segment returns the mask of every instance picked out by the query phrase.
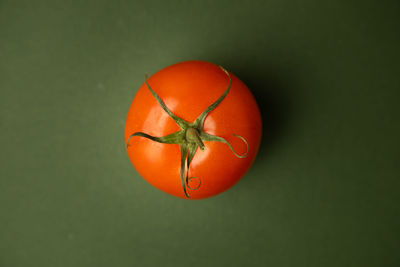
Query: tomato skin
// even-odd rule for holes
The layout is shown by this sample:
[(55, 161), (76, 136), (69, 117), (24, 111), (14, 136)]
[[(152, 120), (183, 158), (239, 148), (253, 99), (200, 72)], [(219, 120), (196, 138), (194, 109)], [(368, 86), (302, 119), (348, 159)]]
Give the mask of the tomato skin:
[[(205, 142), (205, 151), (198, 149), (189, 168), (189, 176), (201, 178), (201, 186), (196, 190), (188, 190), (192, 199), (201, 199), (216, 195), (226, 190), (235, 184), (246, 172), (254, 161), (259, 147), (261, 136), (261, 117), (256, 101), (246, 85), (231, 73), (232, 84), (230, 91), (224, 100), (206, 117), (203, 129), (204, 132), (225, 138), (233, 147), (238, 154), (244, 154), (246, 150), (246, 143), (231, 134), (241, 135), (249, 144), (249, 152), (245, 158), (239, 158), (235, 156), (226, 144), (215, 142)], [(186, 61), (164, 68), (153, 75), (147, 80), (151, 87), (161, 98), (169, 109), (177, 116), (189, 122), (193, 122), (203, 111), (222, 95), (228, 85), (227, 75), (217, 65), (202, 61)], [(130, 145), (127, 150), (128, 155), (132, 163), (141, 176), (155, 187), (165, 192), (181, 198), (186, 198), (180, 180), (180, 152), (179, 145), (158, 143), (142, 137), (135, 136), (129, 141)], [(129, 110), (125, 127), (125, 143), (133, 132), (141, 132), (160, 137), (177, 131), (181, 128), (167, 115), (154, 98), (144, 83), (136, 93)], [(194, 188), (199, 181), (193, 180)]]

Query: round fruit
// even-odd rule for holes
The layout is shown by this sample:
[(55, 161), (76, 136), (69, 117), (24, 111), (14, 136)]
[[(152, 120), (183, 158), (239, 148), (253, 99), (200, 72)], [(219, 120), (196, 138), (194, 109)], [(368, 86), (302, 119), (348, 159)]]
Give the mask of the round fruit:
[(169, 66), (152, 75), (138, 90), (133, 100), (127, 116), (125, 131), (125, 140), (129, 157), (132, 163), (141, 176), (151, 184), (160, 190), (181, 198), (201, 199), (219, 194), (234, 185), (248, 170), (255, 159), (261, 138), (261, 117), (256, 101), (246, 85), (235, 76), (224, 69), (214, 64), (202, 61), (186, 61)]

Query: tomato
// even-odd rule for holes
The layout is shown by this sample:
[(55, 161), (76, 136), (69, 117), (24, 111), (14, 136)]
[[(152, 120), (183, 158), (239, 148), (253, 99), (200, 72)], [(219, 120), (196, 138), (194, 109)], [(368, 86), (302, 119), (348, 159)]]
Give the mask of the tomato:
[(246, 85), (235, 76), (224, 69), (212, 63), (201, 61), (186, 61), (169, 66), (152, 75), (138, 90), (131, 104), (127, 117), (125, 129), (125, 141), (129, 158), (140, 175), (152, 185), (165, 192), (181, 198), (200, 199), (216, 195), (226, 190), (238, 182), (250, 167), (256, 156), (259, 147), (261, 136), (261, 116), (255, 99)]

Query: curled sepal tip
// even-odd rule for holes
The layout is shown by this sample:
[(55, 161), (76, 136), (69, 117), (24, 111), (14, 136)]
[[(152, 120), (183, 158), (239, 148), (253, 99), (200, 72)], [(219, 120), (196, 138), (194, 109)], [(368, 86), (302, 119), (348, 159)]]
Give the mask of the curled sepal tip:
[(245, 158), (247, 155), (249, 151), (249, 145), (247, 141), (243, 137), (236, 134), (232, 134), (236, 137), (240, 139), (245, 143), (247, 148), (245, 153), (242, 155), (237, 154), (230, 143), (228, 141), (221, 137), (212, 135), (202, 132), (200, 136), (201, 137), (203, 141), (209, 141), (220, 142), (225, 144), (228, 145), (228, 146), (236, 157), (241, 158)]
[[(189, 189), (193, 191), (199, 189), (199, 188), (201, 185), (201, 179), (197, 177), (188, 177), (186, 178), (187, 182), (187, 186)], [(189, 182), (193, 180), (194, 179), (198, 180), (198, 182), (199, 182), (197, 186), (193, 188), (194, 187), (191, 187), (189, 183), (191, 183)]]
[[(188, 150), (189, 150), (187, 159), (186, 164), (187, 162), (186, 179), (186, 184), (189, 189), (193, 191), (199, 189), (199, 188), (201, 184), (201, 179), (197, 177), (189, 177), (190, 164), (193, 159), (197, 149), (199, 146), (195, 143), (190, 143), (188, 146)], [(194, 180), (192, 179), (197, 179), (199, 183), (196, 187), (191, 187), (190, 185), (190, 181)]]

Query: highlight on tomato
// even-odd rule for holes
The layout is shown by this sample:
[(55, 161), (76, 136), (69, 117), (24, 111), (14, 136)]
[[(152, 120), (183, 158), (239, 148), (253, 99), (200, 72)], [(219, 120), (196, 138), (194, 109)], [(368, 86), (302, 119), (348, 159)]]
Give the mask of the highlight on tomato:
[(260, 144), (262, 127), (260, 112), (255, 99), (246, 85), (233, 74), (229, 72), (222, 67), (205, 61), (186, 61), (169, 66), (146, 78), (144, 83), (137, 92), (131, 104), (128, 114), (125, 127), (125, 142), (129, 158), (139, 174), (153, 186), (167, 193), (181, 198), (200, 199), (210, 197), (225, 191), (238, 182), (251, 166), (256, 156)]

